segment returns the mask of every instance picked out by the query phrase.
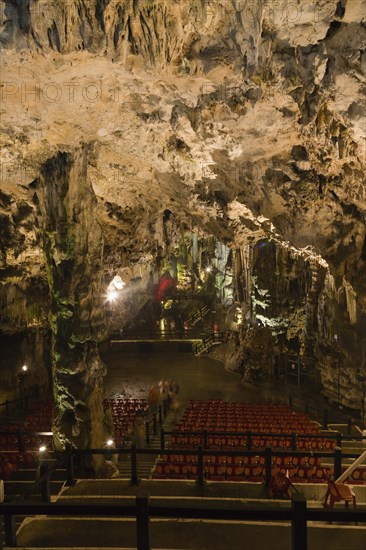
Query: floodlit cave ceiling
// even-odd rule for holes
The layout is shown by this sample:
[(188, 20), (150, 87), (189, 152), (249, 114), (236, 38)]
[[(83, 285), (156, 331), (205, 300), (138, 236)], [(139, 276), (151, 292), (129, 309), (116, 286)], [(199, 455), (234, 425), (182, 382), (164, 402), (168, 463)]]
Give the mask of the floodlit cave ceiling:
[[(325, 394), (334, 387), (334, 366), (341, 356), (341, 382), (345, 404), (356, 408), (361, 396), (355, 369), (365, 369), (366, 254), (365, 233), (365, 122), (366, 34), (364, 0), (80, 0), (6, 0), (0, 3), (1, 85), (1, 112), (0, 275), (0, 323), (3, 339), (21, 337), (23, 353), (44, 354), (40, 332), (52, 330), (52, 358), (54, 378), (61, 405), (57, 422), (62, 438), (98, 442), (98, 434), (91, 435), (84, 419), (98, 416), (104, 370), (95, 345), (109, 330), (104, 314), (105, 286), (118, 273), (130, 291), (122, 317), (131, 321), (143, 306), (152, 275), (189, 233), (198, 234), (203, 239), (211, 236), (233, 252), (234, 298), (245, 314), (249, 297), (269, 301), (258, 316), (283, 319), (287, 307), (292, 311), (286, 330), (302, 338), (302, 348), (319, 362)], [(340, 334), (337, 360), (334, 356), (334, 334)], [(242, 273), (254, 275), (255, 293)], [(291, 286), (294, 296), (290, 304), (284, 297)], [(80, 411), (70, 412), (76, 401)]]

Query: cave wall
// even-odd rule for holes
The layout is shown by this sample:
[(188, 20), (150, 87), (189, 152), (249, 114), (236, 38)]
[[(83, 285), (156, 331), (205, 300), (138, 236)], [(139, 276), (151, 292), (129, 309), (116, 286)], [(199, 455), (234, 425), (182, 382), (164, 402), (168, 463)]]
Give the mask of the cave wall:
[(7, 400), (16, 400), (20, 398), (20, 391), (18, 375), (22, 366), (26, 365), (28, 370), (23, 387), (23, 396), (33, 397), (39, 399), (48, 399), (50, 395), (52, 387), (51, 364), (51, 339), (49, 329), (44, 329), (38, 327), (10, 334), (0, 333), (1, 364), (0, 375), (0, 402), (2, 403)]

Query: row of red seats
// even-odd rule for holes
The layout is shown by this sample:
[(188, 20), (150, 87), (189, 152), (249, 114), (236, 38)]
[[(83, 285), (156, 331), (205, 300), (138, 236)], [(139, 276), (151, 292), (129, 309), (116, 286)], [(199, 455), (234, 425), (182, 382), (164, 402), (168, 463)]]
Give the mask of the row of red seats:
[(313, 421), (308, 418), (296, 413), (290, 414), (283, 414), (277, 415), (273, 413), (264, 411), (260, 414), (249, 414), (245, 411), (229, 412), (216, 412), (209, 409), (205, 411), (199, 411), (190, 410), (185, 413), (182, 418), (185, 420), (192, 419), (204, 419), (209, 418), (220, 419), (220, 418), (229, 420), (230, 419), (238, 420), (238, 419), (255, 421), (259, 422), (263, 420), (277, 421), (304, 422), (308, 423)]
[[(247, 448), (247, 437), (218, 436), (216, 437), (210, 435), (207, 439), (209, 448), (215, 450), (226, 449)], [(332, 451), (337, 443), (333, 440), (322, 438), (300, 438), (296, 440), (297, 449), (312, 450), (319, 450)], [(291, 439), (279, 437), (256, 438), (252, 437), (251, 447), (254, 449), (263, 449), (268, 446), (273, 448), (286, 449), (290, 449), (292, 445)], [(170, 441), (172, 448), (194, 448), (205, 445), (203, 436), (187, 435), (172, 435)]]
[(290, 417), (296, 420), (301, 420), (308, 421), (309, 419), (304, 413), (285, 411), (287, 412), (278, 412), (265, 410), (252, 412), (247, 409), (238, 409), (232, 410), (224, 408), (220, 409), (204, 408), (200, 409), (194, 408), (187, 408), (184, 413), (184, 418), (193, 417), (198, 418), (200, 417), (215, 416), (231, 418), (242, 418), (242, 417), (260, 420), (262, 418), (274, 418), (275, 420), (279, 420)]
[(114, 410), (128, 411), (133, 410), (133, 411), (138, 410), (146, 410), (148, 406), (146, 399), (134, 399), (112, 398), (108, 398), (103, 401), (104, 407), (106, 408), (108, 407)]
[(31, 401), (29, 405), (29, 413), (32, 414), (42, 411), (50, 411), (52, 414), (53, 408), (53, 402), (50, 400), (41, 400), (39, 401)]
[[(38, 450), (41, 445), (47, 445), (50, 449), (52, 446), (53, 436), (28, 436), (25, 431), (23, 438), (23, 448), (30, 451)], [(1, 444), (1, 450), (6, 451), (12, 451), (17, 452), (20, 447), (19, 440), (18, 436), (14, 435), (13, 438), (6, 443)]]
[[(240, 465), (244, 464), (261, 465), (265, 465), (265, 457), (261, 456), (223, 455), (219, 456), (211, 455), (204, 455), (203, 460), (204, 464), (235, 464)], [(277, 457), (273, 458), (272, 463), (274, 466), (287, 467), (296, 467), (301, 465), (306, 466), (320, 466), (321, 464), (320, 458), (312, 457), (300, 457), (288, 455), (289, 456)], [(160, 459), (164, 462), (178, 463), (187, 462), (197, 462), (198, 458), (197, 455), (183, 455), (171, 453), (164, 453)]]
[[(209, 463), (204, 464), (204, 475), (205, 479), (218, 481), (222, 480), (239, 481), (263, 482), (265, 479), (265, 468), (260, 465), (249, 465), (235, 464), (229, 465), (222, 463), (215, 464)], [(198, 475), (198, 467), (197, 463), (190, 462), (175, 463), (160, 461), (156, 463), (152, 473), (152, 478), (179, 479), (196, 479)], [(293, 483), (326, 483), (325, 475), (332, 475), (332, 468), (311, 467), (302, 466), (294, 468), (276, 468), (289, 477)]]
[(291, 411), (289, 405), (285, 404), (266, 403), (260, 402), (258, 403), (254, 402), (250, 403), (246, 402), (227, 402), (222, 399), (214, 399), (204, 400), (190, 399), (189, 402), (189, 406), (196, 407), (220, 407), (233, 408), (238, 407), (243, 408), (247, 408), (252, 411), (258, 409), (266, 409), (264, 410), (273, 409), (276, 411), (284, 410), (285, 411)]
[(245, 432), (264, 433), (291, 433), (318, 434), (319, 430), (315, 427), (311, 427), (300, 424), (267, 425), (259, 424), (249, 424), (225, 422), (212, 422), (208, 421), (206, 422), (197, 422), (193, 423), (187, 422), (181, 422), (176, 426), (176, 430), (193, 431), (201, 431), (205, 430), (214, 432), (217, 431)]
[(105, 409), (110, 408), (112, 416), (114, 431), (114, 435), (113, 435), (116, 446), (122, 446), (130, 440), (132, 428), (138, 416), (138, 415), (145, 414), (148, 408), (148, 404), (146, 399), (134, 398), (136, 399), (126, 399), (119, 395), (106, 398), (103, 403)]

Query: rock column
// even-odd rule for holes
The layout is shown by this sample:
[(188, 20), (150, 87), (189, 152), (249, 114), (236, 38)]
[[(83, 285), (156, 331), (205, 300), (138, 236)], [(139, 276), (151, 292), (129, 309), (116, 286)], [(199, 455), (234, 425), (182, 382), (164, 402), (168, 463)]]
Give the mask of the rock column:
[(60, 152), (43, 164), (37, 183), (37, 196), (39, 203), (39, 222), (43, 243), (51, 301), (50, 324), (52, 332), (52, 364), (55, 411), (53, 428), (56, 448), (62, 448), (68, 443), (80, 448), (99, 447), (104, 443), (103, 411), (103, 378), (106, 369), (98, 354), (97, 342), (101, 329), (103, 298), (101, 290), (101, 272), (103, 245), (101, 228), (96, 215), (96, 197), (87, 176), (87, 148), (83, 147), (75, 152)]

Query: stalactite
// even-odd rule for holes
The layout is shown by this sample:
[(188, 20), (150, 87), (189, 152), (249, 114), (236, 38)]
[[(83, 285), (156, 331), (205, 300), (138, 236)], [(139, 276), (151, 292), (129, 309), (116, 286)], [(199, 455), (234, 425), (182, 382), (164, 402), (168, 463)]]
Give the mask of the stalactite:
[(357, 320), (357, 295), (352, 286), (344, 277), (343, 280), (343, 287), (345, 291), (347, 311), (348, 313), (351, 325), (356, 324)]
[(198, 236), (196, 233), (192, 233), (192, 259), (193, 263), (196, 263), (198, 259)]

